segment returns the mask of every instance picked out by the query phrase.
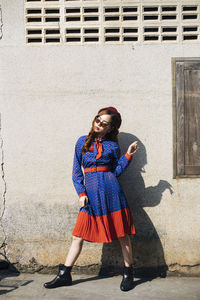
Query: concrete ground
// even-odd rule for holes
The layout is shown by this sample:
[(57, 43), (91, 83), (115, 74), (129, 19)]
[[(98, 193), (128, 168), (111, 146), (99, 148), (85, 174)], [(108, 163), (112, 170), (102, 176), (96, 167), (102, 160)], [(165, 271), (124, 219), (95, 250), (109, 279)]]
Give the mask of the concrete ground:
[(124, 292), (120, 291), (119, 287), (121, 280), (121, 276), (116, 276), (104, 278), (100, 278), (96, 276), (86, 275), (73, 275), (73, 285), (69, 287), (62, 287), (55, 289), (48, 290), (43, 287), (44, 282), (52, 280), (55, 275), (31, 274), (27, 274), (23, 273), (19, 275), (7, 274), (9, 275), (0, 275), (0, 299), (38, 299), (36, 300), (45, 299), (53, 300), (62, 299), (78, 299), (96, 300), (117, 299), (152, 300), (200, 300), (200, 278), (196, 277), (177, 277), (157, 278), (152, 280), (148, 279), (143, 279), (135, 278), (136, 287), (128, 292)]

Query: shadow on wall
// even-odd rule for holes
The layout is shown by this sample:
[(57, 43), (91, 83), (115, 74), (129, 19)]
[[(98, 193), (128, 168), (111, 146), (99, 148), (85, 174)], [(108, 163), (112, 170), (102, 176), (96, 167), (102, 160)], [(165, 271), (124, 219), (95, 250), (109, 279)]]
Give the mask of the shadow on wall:
[[(160, 180), (157, 186), (151, 186), (146, 188), (142, 175), (145, 171), (144, 168), (147, 163), (147, 156), (144, 144), (134, 135), (127, 133), (120, 133), (119, 138), (119, 142), (122, 154), (126, 152), (129, 145), (133, 142), (138, 140), (139, 150), (134, 157), (134, 162), (131, 163), (119, 180), (127, 199), (133, 218), (136, 231), (136, 234), (131, 236), (133, 251), (133, 256), (134, 272), (136, 277), (147, 276), (152, 276), (154, 277), (158, 276), (165, 277), (168, 268), (165, 261), (163, 249), (159, 236), (153, 224), (148, 215), (142, 207), (153, 207), (159, 204), (162, 198), (163, 193), (167, 188), (171, 194), (173, 193), (171, 185), (166, 180)], [(114, 273), (118, 273), (121, 269), (123, 265), (123, 259), (120, 245), (118, 241), (113, 241), (115, 242), (103, 244), (102, 259), (102, 264), (100, 272), (101, 275), (108, 274), (112, 269)]]

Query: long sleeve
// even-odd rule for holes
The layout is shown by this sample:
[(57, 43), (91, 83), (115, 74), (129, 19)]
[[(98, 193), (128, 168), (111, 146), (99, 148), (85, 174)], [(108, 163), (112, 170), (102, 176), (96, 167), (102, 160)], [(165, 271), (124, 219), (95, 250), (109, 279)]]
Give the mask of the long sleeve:
[(75, 146), (75, 149), (73, 163), (72, 178), (74, 186), (79, 196), (80, 197), (84, 195), (86, 195), (86, 190), (84, 184), (84, 177), (81, 166), (82, 162), (82, 150), (81, 152), (82, 144), (82, 138), (83, 137), (79, 138)]
[(119, 145), (116, 143), (115, 142), (113, 152), (114, 156), (113, 167), (113, 172), (116, 176), (117, 177), (121, 175), (124, 171), (127, 166), (128, 166), (132, 159), (132, 156), (131, 156), (127, 153), (121, 156), (121, 153)]

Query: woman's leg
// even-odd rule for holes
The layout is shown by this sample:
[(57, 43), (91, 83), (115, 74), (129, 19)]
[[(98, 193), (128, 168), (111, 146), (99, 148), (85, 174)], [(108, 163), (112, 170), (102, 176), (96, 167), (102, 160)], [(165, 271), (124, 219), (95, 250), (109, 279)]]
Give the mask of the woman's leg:
[(123, 277), (120, 285), (120, 289), (123, 291), (127, 291), (133, 288), (133, 273), (132, 264), (133, 260), (132, 255), (132, 250), (131, 241), (129, 235), (127, 235), (119, 239), (121, 246), (124, 259), (124, 264)]
[(131, 241), (129, 235), (126, 235), (126, 236), (119, 238), (119, 239), (121, 246), (124, 259), (124, 263), (126, 267), (130, 267), (131, 266), (133, 261), (132, 252), (132, 248)]
[(73, 236), (73, 240), (69, 251), (65, 262), (65, 266), (73, 266), (81, 252), (83, 244), (83, 239), (80, 237)]
[(83, 243), (83, 239), (79, 237), (73, 236), (73, 240), (69, 251), (64, 265), (59, 265), (59, 271), (57, 276), (51, 281), (44, 284), (44, 287), (47, 288), (55, 288), (61, 286), (67, 286), (72, 284), (72, 280), (71, 273), (72, 268), (80, 253), (82, 249)]

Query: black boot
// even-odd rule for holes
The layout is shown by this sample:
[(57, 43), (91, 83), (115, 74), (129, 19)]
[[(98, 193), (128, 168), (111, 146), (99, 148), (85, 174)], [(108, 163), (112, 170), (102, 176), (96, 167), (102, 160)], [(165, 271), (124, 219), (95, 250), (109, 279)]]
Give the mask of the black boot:
[(67, 286), (72, 285), (72, 281), (71, 272), (72, 267), (68, 267), (64, 265), (60, 264), (62, 265), (59, 265), (59, 271), (57, 276), (51, 281), (44, 284), (44, 287), (49, 289), (58, 287), (63, 286)]
[(132, 289), (133, 287), (133, 271), (132, 267), (133, 266), (129, 267), (124, 266), (123, 277), (122, 281), (120, 285), (120, 289), (123, 291), (128, 291)]

